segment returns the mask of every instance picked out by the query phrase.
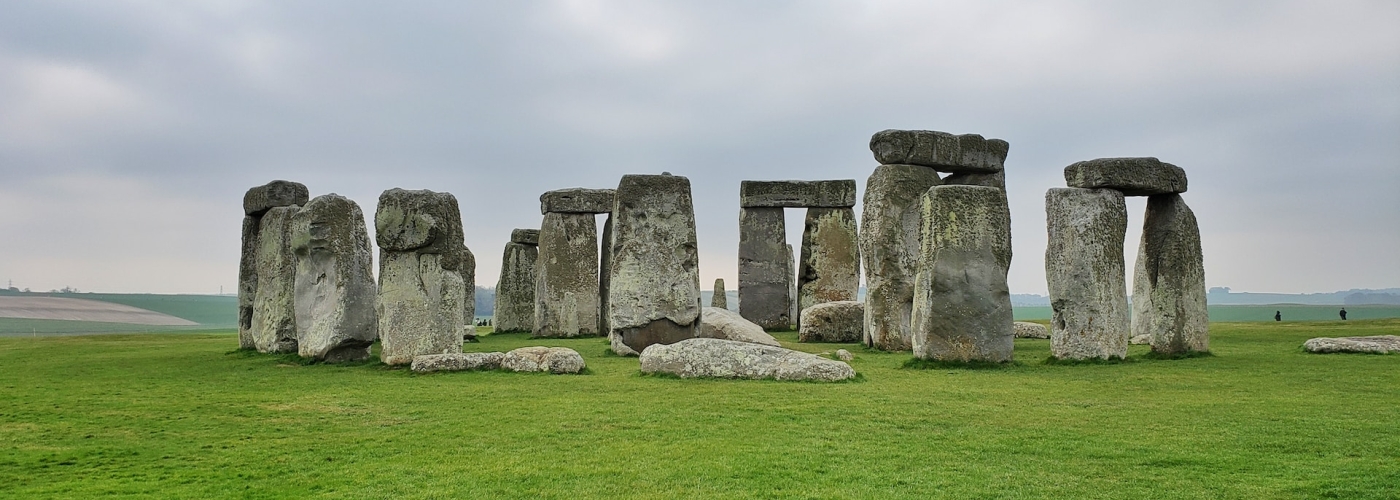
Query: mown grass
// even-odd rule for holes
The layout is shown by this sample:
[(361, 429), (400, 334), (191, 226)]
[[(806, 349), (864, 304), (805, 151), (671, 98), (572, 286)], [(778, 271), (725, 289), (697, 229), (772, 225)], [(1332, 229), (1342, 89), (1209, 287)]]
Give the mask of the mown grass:
[(473, 372), (418, 375), (372, 363), (349, 366), (301, 363), (293, 358), (236, 352), (234, 334), (164, 334), (0, 339), (0, 497), (456, 498), (461, 497), (569, 498), (971, 498), (1396, 498), (1400, 490), (1400, 355), (1310, 355), (1298, 347), (1312, 336), (1397, 334), (1400, 320), (1342, 322), (1213, 324), (1212, 356), (1177, 360), (1148, 360), (1145, 346), (1132, 346), (1129, 364), (1047, 365), (1048, 340), (1016, 340), (1016, 363), (988, 370), (904, 368), (909, 355), (872, 352), (852, 345), (794, 344), (795, 334), (777, 334), (784, 344), (813, 353), (850, 349), (863, 382), (842, 384), (680, 379), (640, 376), (636, 359), (604, 355), (604, 339), (543, 340), (520, 334), (486, 336), (467, 351), (507, 350), (529, 344), (574, 347), (587, 359), (591, 373), (576, 376)]
[[(1339, 320), (1339, 310), (1344, 307), (1348, 310), (1348, 320), (1358, 320), (1400, 318), (1400, 306), (1390, 305), (1358, 305), (1352, 306), (1288, 304), (1270, 304), (1266, 305), (1208, 305), (1208, 312), (1211, 322), (1275, 322), (1275, 312), (1281, 312), (1283, 322), (1308, 321), (1328, 321)], [(1015, 319), (1025, 321), (1048, 320), (1052, 317), (1052, 308), (1048, 306), (1021, 306), (1012, 308)]]

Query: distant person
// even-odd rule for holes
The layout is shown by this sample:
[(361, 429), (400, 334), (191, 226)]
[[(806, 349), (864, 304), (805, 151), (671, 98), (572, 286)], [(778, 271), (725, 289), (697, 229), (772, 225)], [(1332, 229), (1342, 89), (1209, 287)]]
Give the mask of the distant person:
[(1280, 322), (1281, 320), (1281, 311), (1276, 311), (1274, 318), (1277, 321), (1275, 322)]
[(1347, 311), (1343, 308), (1342, 308), (1339, 313), (1341, 320), (1345, 321), (1347, 318)]

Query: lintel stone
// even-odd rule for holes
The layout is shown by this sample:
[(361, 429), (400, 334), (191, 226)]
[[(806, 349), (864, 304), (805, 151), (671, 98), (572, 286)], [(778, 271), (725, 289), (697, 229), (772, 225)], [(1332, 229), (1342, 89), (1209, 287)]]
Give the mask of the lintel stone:
[(537, 246), (539, 239), (539, 229), (525, 229), (517, 228), (512, 231), (510, 241), (513, 243), (517, 243)]
[(959, 173), (995, 173), (1003, 170), (1010, 143), (1000, 139), (987, 139), (977, 134), (956, 135), (945, 132), (925, 130), (895, 130), (891, 129), (875, 133), (870, 140), (870, 148), (876, 160), (882, 164), (908, 164), (930, 167), (942, 172)]
[(1102, 158), (1074, 163), (1064, 169), (1065, 179), (1068, 187), (1095, 189), (1104, 188), (1120, 191), (1126, 196), (1147, 196), (1165, 194), (1184, 193), (1187, 189), (1187, 179), (1184, 169), (1151, 157), (1137, 158)]
[(615, 196), (615, 189), (570, 188), (545, 192), (540, 196), (541, 214), (554, 213), (612, 213)]
[(783, 207), (788, 208), (847, 208), (856, 206), (856, 180), (830, 180), (812, 181), (784, 180), (782, 181), (742, 181), (740, 186), (741, 208)]

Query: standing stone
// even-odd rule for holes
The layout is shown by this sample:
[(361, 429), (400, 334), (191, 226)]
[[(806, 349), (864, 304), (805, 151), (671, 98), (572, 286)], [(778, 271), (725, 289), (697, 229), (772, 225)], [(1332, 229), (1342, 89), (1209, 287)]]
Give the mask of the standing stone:
[(1046, 194), (1048, 241), (1045, 260), (1047, 281), (1052, 309), (1051, 334), (1052, 355), (1061, 359), (1122, 358), (1126, 356), (1129, 337), (1129, 311), (1126, 298), (1123, 249), (1127, 220), (1126, 207), (1122, 192), (1109, 189), (1052, 188)]
[[(803, 310), (817, 304), (835, 301), (855, 301), (858, 294), (860, 256), (856, 220), (852, 208), (809, 208), (806, 215), (801, 252), (801, 261), (798, 279), (799, 309)], [(798, 323), (800, 328), (800, 314)]]
[(911, 322), (915, 277), (918, 265), (921, 197), (929, 188), (941, 184), (937, 172), (927, 167), (907, 165), (880, 165), (867, 181), (860, 230), (860, 244), (866, 278), (867, 289), (864, 325), (864, 344), (886, 351), (910, 350), (912, 346)]
[(268, 209), (260, 220), (256, 266), (257, 283), (250, 323), (250, 330), (254, 348), (265, 353), (297, 353), (297, 329), (295, 321), (295, 288), (296, 260), (291, 247), (292, 216), (299, 210), (299, 206), (281, 206)]
[(787, 325), (782, 329), (795, 329), (795, 324), (798, 320), (800, 315), (799, 299), (796, 272), (796, 254), (792, 244), (785, 244), (784, 247), (786, 265), (785, 266), (786, 280), (788, 289), (789, 301), (789, 317), (792, 321)]
[(302, 357), (332, 362), (365, 360), (370, 356), (370, 347), (377, 338), (378, 323), (374, 308), (377, 290), (372, 271), (372, 251), (363, 213), (355, 202), (334, 193), (314, 198), (292, 216), (292, 248), (296, 258), (295, 287), (295, 317), (298, 352)]
[(741, 208), (739, 224), (740, 228), (738, 290), (740, 315), (768, 330), (786, 330), (791, 326), (789, 285), (788, 276), (791, 272), (784, 250), (786, 235), (783, 207), (759, 207), (755, 208)]
[(1011, 258), (1009, 210), (1004, 192), (994, 188), (979, 186), (935, 186), (922, 197), (921, 250), (914, 293), (912, 346), (915, 357), (930, 360), (965, 362), (974, 361), (1007, 362), (1012, 360), (1014, 341), (1012, 309), (1006, 278)]
[(598, 236), (594, 213), (545, 213), (540, 231), (536, 281), (534, 323), (534, 336), (557, 338), (597, 335), (599, 302), (598, 253)]
[(712, 307), (723, 309), (727, 309), (727, 293), (725, 289), (723, 278), (716, 278), (712, 292), (711, 308)]
[(534, 331), (534, 316), (536, 277), (535, 268), (537, 257), (538, 230), (528, 229), (517, 229), (512, 232), (511, 242), (506, 244), (503, 255), (501, 271), (496, 288), (493, 318), (494, 331), (502, 333)]
[(616, 193), (616, 197), (609, 307), (612, 345), (619, 354), (639, 353), (652, 344), (668, 344), (697, 336), (701, 313), (696, 232), (690, 182), (686, 177), (667, 175), (627, 175), (622, 178)]
[(464, 329), (464, 335), (475, 335), (475, 297), (476, 280), (475, 276), (476, 262), (474, 255), (464, 244), (462, 250), (462, 260), (459, 269), (464, 285), (463, 313)]
[[(612, 256), (612, 250), (613, 218), (610, 205), (608, 215), (604, 223), (600, 248), (598, 297), (599, 301), (598, 316), (598, 335), (608, 335), (611, 330), (608, 309), (608, 300), (610, 292), (610, 287)], [(615, 190), (607, 190), (611, 193), (610, 202), (615, 199)]]
[(413, 191), (394, 188), (381, 193), (375, 218), (376, 240), (380, 249), (379, 295), (376, 304), (381, 342), (381, 361), (389, 365), (410, 364), (416, 355), (460, 352), (464, 334), (465, 284), (459, 271), (464, 261), (463, 230), (458, 205), (454, 195), (423, 190)]
[(252, 320), (258, 283), (258, 273), (257, 268), (259, 243), (260, 223), (264, 214), (272, 208), (282, 206), (301, 206), (308, 202), (308, 192), (307, 187), (299, 183), (275, 179), (267, 184), (249, 189), (244, 195), (243, 204), (245, 215), (242, 226), (242, 232), (238, 290), (239, 311), (238, 315), (240, 349), (255, 349), (252, 330)]
[(1208, 318), (1203, 261), (1199, 231), (1195, 215), (1178, 194), (1152, 196), (1148, 198), (1145, 221), (1135, 269), (1131, 324), (1132, 336), (1149, 335), (1153, 351), (1165, 354), (1180, 354), (1190, 352), (1207, 352), (1209, 348)]

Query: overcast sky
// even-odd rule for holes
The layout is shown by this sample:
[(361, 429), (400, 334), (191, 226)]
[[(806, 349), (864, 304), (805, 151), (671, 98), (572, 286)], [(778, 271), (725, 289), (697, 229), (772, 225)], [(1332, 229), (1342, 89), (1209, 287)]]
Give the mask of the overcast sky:
[[(353, 198), (371, 218), (380, 191), (395, 187), (449, 191), (459, 199), (480, 285), (494, 286), (511, 228), (539, 226), (538, 194), (563, 187), (615, 187), (622, 174), (672, 172), (693, 182), (703, 288), (719, 276), (735, 287), (740, 179), (856, 179), (861, 190), (876, 164), (867, 146), (871, 133), (888, 128), (929, 129), (1001, 138), (1012, 144), (1006, 163), (1015, 253), (1009, 283), (1013, 293), (1044, 293), (1045, 190), (1063, 185), (1062, 168), (1075, 161), (1113, 156), (1153, 156), (1185, 168), (1190, 181), (1185, 198), (1200, 220), (1209, 285), (1242, 291), (1300, 292), (1400, 286), (1400, 2), (1277, 1), (1077, 2), (479, 2), (10, 1), (0, 18), (0, 279), (39, 291), (70, 286), (89, 292), (231, 293), (236, 285), (242, 193), (275, 178), (300, 181), (316, 195), (334, 192)], [(1137, 197), (1129, 202), (1128, 267), (1131, 273), (1145, 203)], [(789, 210), (789, 243), (800, 243), (801, 210)]]

